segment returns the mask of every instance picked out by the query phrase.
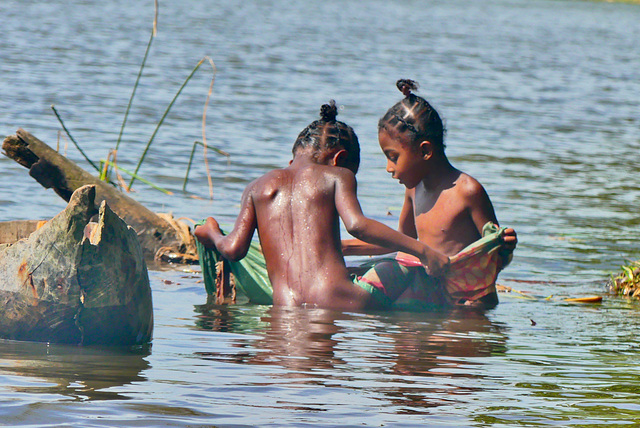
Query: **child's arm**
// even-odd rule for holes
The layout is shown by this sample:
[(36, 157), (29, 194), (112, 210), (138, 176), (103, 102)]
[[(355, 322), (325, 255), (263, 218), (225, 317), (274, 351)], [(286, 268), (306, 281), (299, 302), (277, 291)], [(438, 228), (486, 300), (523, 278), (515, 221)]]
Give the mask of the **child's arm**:
[(251, 184), (245, 190), (242, 196), (241, 208), (233, 229), (229, 234), (225, 236), (220, 229), (218, 222), (213, 217), (208, 217), (204, 225), (199, 226), (194, 230), (194, 234), (199, 241), (207, 248), (215, 248), (226, 259), (234, 261), (240, 260), (247, 254), (256, 226), (256, 214), (251, 195)]
[[(349, 239), (341, 241), (344, 256), (361, 255), (382, 255), (397, 251), (392, 249), (368, 243), (358, 239)], [(413, 204), (409, 189), (405, 190), (405, 198), (399, 219), (399, 224), (398, 231), (410, 237), (417, 239), (417, 233), (415, 225), (415, 221), (413, 211)]]
[(444, 273), (449, 263), (448, 257), (430, 248), (424, 244), (379, 222), (364, 216), (357, 198), (355, 176), (347, 170), (343, 170), (337, 173), (335, 201), (337, 210), (348, 232), (362, 241), (395, 251), (402, 251), (418, 257), (423, 264), (429, 267), (430, 273), (435, 276)]
[[(486, 222), (491, 221), (498, 224), (493, 206), (488, 195), (485, 190), (479, 182), (472, 180), (467, 191), (467, 195), (471, 212), (471, 216), (481, 235), (482, 229)], [(500, 268), (501, 270), (510, 263), (512, 256), (517, 244), (517, 236), (514, 228), (506, 228), (503, 240), (503, 246), (500, 250), (500, 254), (502, 261)]]
[(384, 247), (377, 245), (370, 244), (359, 239), (347, 239), (342, 241), (342, 250), (344, 256), (352, 256), (375, 255), (382, 255), (390, 253), (394, 251), (394, 250)]

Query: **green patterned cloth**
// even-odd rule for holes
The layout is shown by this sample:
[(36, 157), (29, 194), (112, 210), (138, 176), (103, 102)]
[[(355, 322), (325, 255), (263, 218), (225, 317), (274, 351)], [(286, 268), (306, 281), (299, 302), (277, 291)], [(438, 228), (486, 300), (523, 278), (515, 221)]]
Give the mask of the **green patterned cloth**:
[[(273, 290), (267, 272), (265, 260), (258, 242), (252, 242), (249, 250), (246, 256), (242, 260), (228, 263), (235, 278), (236, 288), (250, 299), (251, 303), (268, 305), (273, 304)], [(216, 289), (215, 280), (216, 278), (216, 263), (221, 260), (220, 254), (215, 250), (205, 248), (200, 242), (196, 240), (200, 266), (203, 274), (206, 292), (210, 295), (216, 295)], [(204, 224), (204, 220), (195, 225), (197, 226)]]
[[(445, 277), (445, 286), (448, 296), (452, 300), (476, 300), (490, 292), (495, 292), (495, 281), (500, 269), (498, 263), (499, 256), (498, 251), (502, 245), (505, 227), (501, 228), (490, 222), (483, 227), (483, 237), (470, 245), (456, 255), (451, 258), (451, 268)], [(242, 260), (235, 262), (228, 262), (235, 279), (236, 288), (247, 297), (252, 303), (269, 305), (273, 303), (273, 290), (269, 280), (265, 261), (259, 242), (252, 242), (248, 253)], [(207, 293), (211, 295), (216, 294), (216, 263), (221, 260), (220, 254), (215, 250), (207, 249), (197, 241), (198, 254)], [(403, 266), (421, 266), (419, 261), (395, 260)], [(362, 264), (374, 266), (381, 259)], [(204, 220), (195, 225), (204, 224)]]

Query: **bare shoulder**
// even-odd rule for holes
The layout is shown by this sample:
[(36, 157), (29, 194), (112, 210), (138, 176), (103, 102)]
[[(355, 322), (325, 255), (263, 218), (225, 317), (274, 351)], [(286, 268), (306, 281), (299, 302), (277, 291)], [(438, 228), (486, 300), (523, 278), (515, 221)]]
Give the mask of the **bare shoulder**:
[(485, 189), (479, 181), (465, 173), (461, 173), (456, 185), (458, 188), (458, 195), (464, 207), (470, 214), (478, 233), (482, 234), (483, 226), (489, 221), (498, 224), (493, 206), (489, 196)]
[(355, 180), (355, 174), (350, 170), (346, 168), (340, 167), (327, 167), (328, 170), (338, 178), (341, 179)]
[(356, 192), (357, 183), (355, 174), (350, 170), (346, 168), (331, 166), (326, 167), (328, 176), (335, 185), (337, 187), (342, 188), (340, 189)]
[(342, 182), (350, 183), (355, 181), (355, 174), (347, 168), (316, 164), (305, 167), (302, 173), (309, 179), (313, 179), (314, 182), (318, 182), (318, 179), (323, 179), (324, 182), (328, 184)]
[(284, 169), (276, 169), (268, 172), (251, 182), (247, 187), (246, 192), (255, 196), (273, 192), (278, 189), (282, 189), (286, 183), (291, 181), (290, 179), (291, 173)]
[(487, 198), (488, 198), (486, 191), (480, 182), (471, 176), (463, 172), (460, 175), (456, 182), (455, 190), (457, 194), (466, 201), (471, 204), (481, 202)]

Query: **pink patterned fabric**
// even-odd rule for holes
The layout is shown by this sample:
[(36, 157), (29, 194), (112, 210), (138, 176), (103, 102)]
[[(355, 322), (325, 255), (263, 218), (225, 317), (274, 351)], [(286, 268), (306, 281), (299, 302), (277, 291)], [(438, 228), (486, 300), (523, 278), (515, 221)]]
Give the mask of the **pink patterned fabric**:
[[(483, 238), (471, 244), (460, 252), (450, 258), (451, 262), (450, 268), (444, 279), (444, 288), (449, 303), (455, 305), (468, 304), (496, 291), (495, 285), (501, 264), (501, 257), (499, 253), (503, 240), (505, 227), (501, 228), (490, 222), (483, 227)], [(399, 264), (406, 266), (422, 266), (417, 259), (408, 258), (403, 255), (396, 258)]]

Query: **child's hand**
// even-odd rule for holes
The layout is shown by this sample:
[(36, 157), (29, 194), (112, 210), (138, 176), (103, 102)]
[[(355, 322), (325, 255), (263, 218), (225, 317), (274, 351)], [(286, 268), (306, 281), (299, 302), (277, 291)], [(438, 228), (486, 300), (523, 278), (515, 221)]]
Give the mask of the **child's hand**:
[(503, 248), (512, 252), (514, 251), (517, 245), (517, 235), (514, 229), (512, 228), (507, 228), (504, 233), (503, 239), (504, 245), (503, 243)]
[(503, 237), (503, 241), (502, 248), (500, 248), (499, 252), (501, 259), (499, 270), (501, 270), (505, 267), (510, 263), (512, 259), (513, 253), (517, 245), (517, 234), (513, 228), (506, 228)]
[(217, 221), (212, 217), (208, 217), (206, 220), (205, 225), (215, 231), (221, 233), (221, 230), (219, 225)]
[(214, 235), (221, 234), (221, 231), (218, 222), (212, 217), (208, 217), (205, 222), (205, 224), (197, 226), (194, 231), (194, 236), (201, 242), (203, 246), (210, 249), (215, 247), (214, 239)]
[(437, 251), (431, 249), (427, 247), (427, 252), (421, 260), (424, 265), (426, 270), (429, 275), (435, 277), (444, 276), (447, 272), (449, 268), (450, 262), (450, 258)]

